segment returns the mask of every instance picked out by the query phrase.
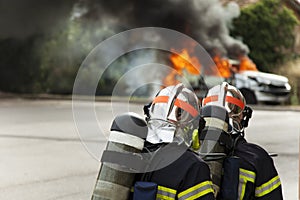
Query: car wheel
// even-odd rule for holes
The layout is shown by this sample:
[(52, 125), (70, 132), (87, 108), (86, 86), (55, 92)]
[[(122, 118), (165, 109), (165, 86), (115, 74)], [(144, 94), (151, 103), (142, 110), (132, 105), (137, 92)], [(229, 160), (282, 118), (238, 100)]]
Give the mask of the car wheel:
[(250, 91), (252, 90), (244, 89), (242, 89), (240, 90), (243, 95), (245, 99), (247, 104), (257, 104), (257, 100), (255, 95), (254, 92)]

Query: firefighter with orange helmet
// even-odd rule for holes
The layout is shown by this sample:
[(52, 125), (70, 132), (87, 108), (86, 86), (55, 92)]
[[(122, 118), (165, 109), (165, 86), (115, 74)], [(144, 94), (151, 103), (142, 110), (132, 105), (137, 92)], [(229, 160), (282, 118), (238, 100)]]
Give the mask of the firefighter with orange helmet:
[(150, 152), (153, 156), (146, 172), (140, 175), (135, 184), (133, 195), (133, 200), (144, 199), (178, 199), (191, 199), (208, 200), (215, 199), (212, 187), (209, 168), (205, 162), (190, 148), (192, 144), (192, 134), (197, 130), (199, 125), (200, 107), (196, 95), (182, 84), (166, 87), (159, 92), (150, 104), (144, 107), (148, 128), (147, 143), (145, 149), (146, 152)]
[[(232, 184), (230, 191), (230, 194), (225, 194), (227, 190), (222, 190), (224, 194), (221, 193), (221, 199), (237, 199), (241, 200), (256, 199), (262, 200), (267, 199), (278, 200), (282, 200), (282, 189), (280, 179), (272, 159), (266, 151), (261, 147), (255, 144), (249, 143), (244, 139), (244, 129), (248, 126), (248, 122), (252, 114), (252, 110), (246, 104), (244, 97), (238, 89), (225, 82), (214, 87), (209, 90), (207, 96), (203, 99), (202, 106), (214, 105), (226, 108), (229, 115), (231, 127), (228, 132), (233, 141), (231, 150), (227, 155), (236, 158), (238, 158), (239, 172), (236, 178), (237, 181), (237, 185)], [(230, 169), (224, 169), (224, 177), (226, 177), (226, 171), (233, 171)], [(221, 186), (228, 188), (228, 183)], [(235, 179), (234, 177), (230, 177), (231, 180)]]

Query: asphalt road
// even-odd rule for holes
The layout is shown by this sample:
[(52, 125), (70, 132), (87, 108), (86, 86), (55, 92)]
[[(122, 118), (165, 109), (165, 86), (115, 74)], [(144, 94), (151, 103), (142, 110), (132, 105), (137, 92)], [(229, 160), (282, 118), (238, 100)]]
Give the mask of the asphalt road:
[[(56, 200), (60, 199), (69, 200), (80, 199), (85, 200), (90, 199), (94, 186), (100, 164), (89, 151), (89, 143), (98, 147), (103, 150), (105, 146), (105, 135), (109, 129), (113, 116), (126, 111), (131, 111), (142, 114), (142, 105), (138, 104), (129, 105), (125, 103), (114, 103), (112, 112), (111, 102), (98, 102), (95, 109), (98, 122), (103, 134), (96, 138), (90, 137), (85, 147), (81, 142), (72, 114), (72, 105), (71, 101), (65, 101), (6, 99), (0, 99), (0, 200)], [(250, 142), (258, 143), (268, 151), (277, 153), (278, 157), (274, 158), (283, 186), (285, 199), (290, 200), (298, 200), (298, 172), (299, 154), (300, 112), (284, 111), (266, 111), (260, 110), (254, 110), (253, 117), (247, 130), (246, 137)], [(86, 103), (82, 102), (83, 109)]]

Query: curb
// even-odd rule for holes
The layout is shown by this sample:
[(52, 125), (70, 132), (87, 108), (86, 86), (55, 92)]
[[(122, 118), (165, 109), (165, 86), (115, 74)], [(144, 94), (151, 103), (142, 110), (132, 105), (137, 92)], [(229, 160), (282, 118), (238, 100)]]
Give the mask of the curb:
[(275, 105), (277, 106), (271, 105), (249, 105), (249, 108), (250, 106), (253, 110), (257, 110), (274, 111), (287, 111), (300, 112), (300, 106), (296, 105), (298, 106), (286, 105)]
[[(15, 95), (17, 94), (4, 93), (0, 93), (0, 100), (3, 99), (14, 99), (35, 100), (57, 100), (72, 101), (73, 99), (73, 95), (62, 95), (42, 94), (21, 94)], [(112, 102), (110, 101), (117, 102), (122, 102), (126, 103), (127, 102), (139, 104), (146, 104), (148, 103), (152, 100), (148, 98), (138, 97), (130, 97), (122, 96), (118, 97), (106, 96), (97, 96), (93, 97), (89, 96), (78, 96), (77, 95), (76, 100), (83, 101), (90, 101), (94, 99), (95, 99), (96, 102)]]
[[(0, 100), (3, 99), (17, 99), (38, 100), (61, 100), (72, 101), (73, 95), (62, 95), (40, 94), (17, 94), (19, 95), (8, 93), (0, 93)], [(96, 102), (124, 102), (124, 103), (128, 102), (136, 104), (146, 104), (148, 103), (152, 100), (148, 98), (130, 97), (132, 98), (126, 97), (122, 97), (100, 96), (96, 96), (95, 99)], [(267, 105), (259, 104), (257, 105), (248, 105), (254, 110), (276, 111), (287, 111), (300, 112), (300, 105)], [(91, 97), (87, 96), (80, 96), (77, 100), (83, 101), (87, 101), (91, 100)]]

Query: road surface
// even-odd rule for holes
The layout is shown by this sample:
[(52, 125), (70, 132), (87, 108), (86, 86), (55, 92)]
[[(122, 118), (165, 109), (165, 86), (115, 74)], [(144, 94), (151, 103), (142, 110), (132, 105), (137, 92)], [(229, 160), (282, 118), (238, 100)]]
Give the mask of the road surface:
[[(81, 142), (73, 119), (72, 108), (72, 103), (68, 101), (6, 99), (0, 99), (0, 200), (75, 200), (85, 200), (90, 199), (94, 186), (100, 164)], [(274, 159), (282, 181), (285, 199), (290, 200), (298, 200), (298, 157), (300, 125), (300, 112), (282, 111), (272, 111), (254, 110), (254, 114), (246, 133), (247, 140), (259, 144), (269, 151), (280, 155)], [(113, 115), (110, 102), (96, 102), (96, 111), (97, 119), (103, 131), (107, 133), (114, 115), (127, 110), (142, 114), (142, 104), (134, 104), (129, 106), (124, 103), (115, 103)], [(104, 134), (102, 139), (95, 141), (91, 138), (90, 142), (103, 149), (106, 143)]]

